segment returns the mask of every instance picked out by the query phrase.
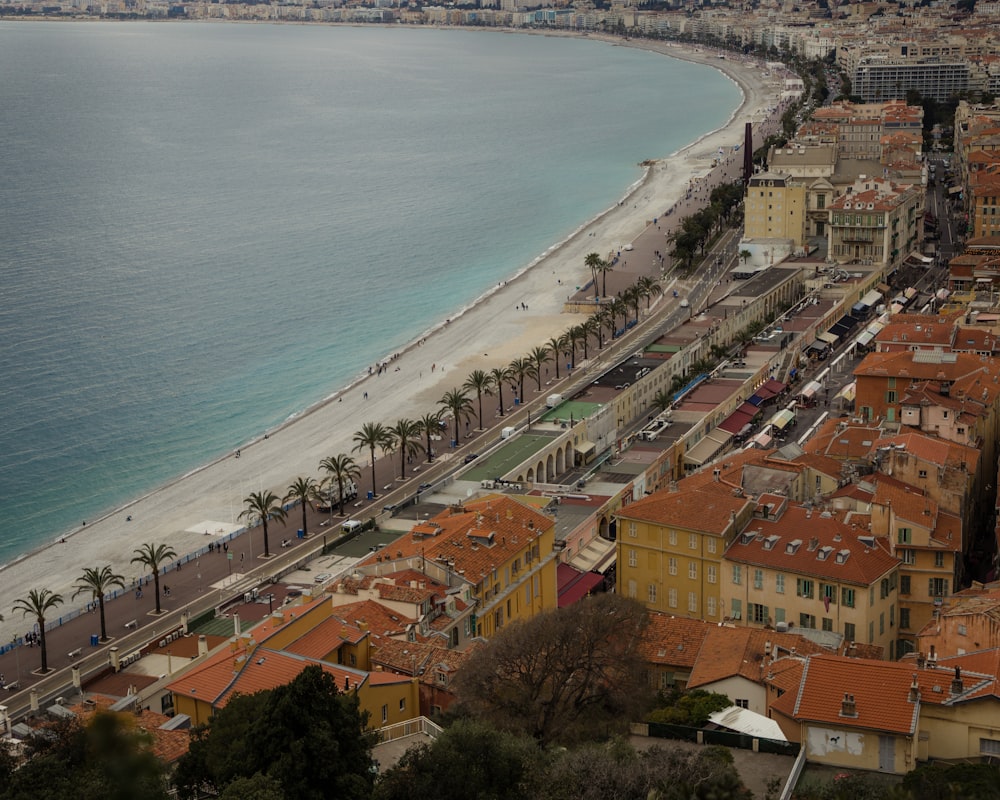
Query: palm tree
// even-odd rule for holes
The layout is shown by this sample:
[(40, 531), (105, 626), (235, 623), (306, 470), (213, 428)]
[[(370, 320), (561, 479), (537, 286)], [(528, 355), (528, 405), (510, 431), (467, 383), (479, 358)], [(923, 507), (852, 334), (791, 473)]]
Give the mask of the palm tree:
[(557, 381), (560, 380), (560, 370), (559, 372), (560, 356), (565, 348), (567, 335), (563, 334), (559, 336), (550, 338), (546, 344), (552, 354), (555, 367), (555, 376)]
[(39, 630), (39, 641), (41, 652), (41, 672), (44, 674), (49, 672), (47, 660), (47, 650), (45, 634), (45, 617), (48, 612), (64, 602), (62, 596), (47, 589), (31, 589), (26, 597), (17, 599), (13, 606), (13, 611), (21, 611), (24, 616), (34, 616)]
[(616, 314), (613, 308), (609, 305), (604, 307), (599, 313), (602, 322), (607, 328), (611, 339), (614, 338), (616, 327)]
[(745, 266), (748, 259), (753, 256), (752, 252), (746, 249), (742, 249), (739, 254)]
[(570, 363), (574, 368), (576, 365), (576, 356), (575, 358), (577, 344), (579, 343), (581, 333), (578, 326), (573, 326), (567, 330), (565, 334), (568, 344), (568, 351), (567, 353), (570, 357)]
[(441, 411), (435, 411), (433, 412), (426, 412), (418, 421), (419, 428), (425, 437), (426, 443), (426, 452), (428, 463), (433, 463), (432, 434), (440, 433), (441, 425)]
[(518, 357), (513, 360), (509, 366), (512, 374), (512, 378), (517, 380), (519, 398), (522, 403), (524, 402), (524, 380), (526, 376), (533, 377), (535, 373), (532, 362), (528, 358)]
[(636, 285), (640, 291), (642, 296), (647, 302), (647, 311), (649, 311), (651, 304), (651, 297), (663, 294), (663, 289), (659, 282), (648, 276), (641, 276)]
[(603, 350), (604, 338), (604, 323), (605, 317), (602, 311), (596, 313), (589, 318), (588, 319), (587, 324), (591, 326), (593, 334), (596, 335), (598, 342), (599, 350)]
[[(325, 458), (320, 462), (319, 467), (327, 473), (324, 483), (336, 482), (339, 493), (339, 514), (343, 516), (346, 497), (345, 484), (350, 481), (357, 482), (360, 478), (360, 469), (352, 457), (346, 454), (337, 454), (337, 455)], [(330, 506), (332, 519), (333, 502)]]
[(657, 391), (652, 400), (652, 404), (660, 413), (666, 410), (672, 405), (672, 397), (664, 388)]
[(389, 430), (395, 446), (399, 449), (401, 461), (401, 477), (405, 479), (405, 467), (407, 458), (412, 456), (422, 448), (420, 441), (421, 426), (419, 422), (403, 418), (398, 420)]
[(585, 323), (583, 323), (576, 326), (575, 327), (577, 331), (579, 340), (583, 348), (583, 359), (586, 361), (589, 357), (589, 346), (590, 332)]
[(607, 273), (613, 271), (613, 264), (608, 261), (602, 261), (600, 265), (599, 270), (602, 276), (602, 296), (607, 297), (606, 279)]
[(298, 477), (289, 485), (287, 493), (281, 502), (286, 503), (290, 501), (300, 502), (302, 514), (302, 529), (303, 535), (308, 535), (307, 520), (307, 507), (310, 502), (318, 498), (318, 487), (316, 482), (312, 477)]
[(123, 576), (114, 572), (108, 564), (100, 568), (85, 568), (83, 575), (79, 577), (72, 599), (82, 593), (89, 592), (98, 605), (100, 616), (100, 641), (107, 641), (105, 614), (105, 594), (114, 586), (124, 589), (125, 585)]
[(376, 460), (375, 453), (376, 448), (380, 448), (384, 451), (391, 446), (391, 435), (386, 427), (380, 423), (368, 422), (363, 424), (362, 428), (354, 434), (353, 440), (356, 444), (352, 451), (361, 451), (367, 448), (370, 454), (371, 462), (372, 492), (374, 496), (378, 496), (376, 478), (375, 464)]
[(268, 489), (260, 492), (251, 492), (244, 500), (245, 509), (238, 517), (252, 521), (259, 520), (262, 525), (264, 542), (264, 552), (263, 557), (269, 557), (268, 521), (273, 518), (283, 521), (287, 518), (286, 510), (282, 507), (280, 498)]
[(585, 258), (585, 264), (591, 271), (595, 295), (596, 297), (598, 290), (598, 272), (602, 264), (604, 263), (599, 254), (595, 252), (591, 252)]
[(537, 390), (541, 393), (541, 383), (542, 371), (545, 365), (551, 359), (550, 351), (547, 346), (543, 345), (534, 347), (526, 357), (532, 362), (535, 374), (537, 385)]
[(446, 393), (438, 403), (451, 412), (454, 418), (454, 424), (455, 436), (454, 440), (456, 449), (458, 447), (460, 439), (459, 434), (459, 426), (460, 418), (468, 419), (473, 413), (473, 408), (472, 401), (464, 390), (456, 387)]
[(623, 330), (627, 319), (627, 315), (628, 307), (621, 298), (617, 298), (609, 304), (609, 309), (611, 313), (615, 330), (617, 330), (617, 317), (621, 314), (623, 321)]
[(489, 373), (483, 370), (477, 369), (472, 372), (464, 383), (462, 388), (475, 392), (477, 396), (478, 408), (479, 429), (483, 430), (483, 417), (482, 400), (484, 394), (490, 395), (492, 392), (493, 380)]
[(501, 417), (505, 415), (503, 396), (503, 384), (512, 380), (513, 376), (509, 366), (494, 367), (489, 373), (491, 380), (497, 391), (499, 403), (499, 412)]
[(175, 558), (177, 554), (173, 548), (165, 544), (155, 545), (151, 543), (147, 543), (133, 551), (135, 554), (130, 563), (137, 563), (150, 569), (154, 579), (155, 599), (155, 610), (157, 615), (161, 614), (159, 577), (160, 564)]
[(627, 308), (632, 308), (635, 314), (635, 323), (638, 323), (642, 297), (641, 292), (636, 286), (631, 286), (622, 291), (622, 299)]

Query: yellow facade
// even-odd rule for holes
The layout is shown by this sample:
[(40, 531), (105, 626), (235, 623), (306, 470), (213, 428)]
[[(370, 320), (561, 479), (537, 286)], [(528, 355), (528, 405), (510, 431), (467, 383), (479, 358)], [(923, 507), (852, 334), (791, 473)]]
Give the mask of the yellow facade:
[(745, 214), (745, 239), (791, 239), (796, 247), (806, 244), (807, 189), (804, 183), (795, 181), (784, 175), (765, 175), (754, 177), (746, 191)]

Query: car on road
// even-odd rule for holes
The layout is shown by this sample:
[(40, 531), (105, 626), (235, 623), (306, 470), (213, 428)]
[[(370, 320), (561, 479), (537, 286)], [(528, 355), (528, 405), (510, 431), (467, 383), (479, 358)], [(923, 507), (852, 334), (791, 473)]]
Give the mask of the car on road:
[(465, 456), (464, 463), (468, 464), (479, 457), (477, 453), (470, 453)]
[(316, 584), (322, 584), (327, 582), (332, 579), (333, 575), (331, 574), (333, 573), (325, 572), (317, 575), (314, 580)]

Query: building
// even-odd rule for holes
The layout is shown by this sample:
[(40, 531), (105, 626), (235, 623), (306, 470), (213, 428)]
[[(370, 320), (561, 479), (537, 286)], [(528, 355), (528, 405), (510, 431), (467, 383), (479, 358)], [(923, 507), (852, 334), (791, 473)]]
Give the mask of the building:
[(767, 239), (790, 240), (793, 249), (803, 247), (806, 242), (806, 186), (803, 181), (792, 179), (789, 175), (776, 172), (764, 172), (751, 176), (745, 191), (745, 230), (744, 235), (746, 239)]
[(923, 219), (924, 193), (922, 187), (910, 185), (897, 185), (891, 181), (861, 176), (846, 193), (831, 202), (827, 247), (829, 257), (842, 264), (859, 263), (882, 265), (887, 273), (894, 271), (912, 251), (919, 248), (923, 238)]

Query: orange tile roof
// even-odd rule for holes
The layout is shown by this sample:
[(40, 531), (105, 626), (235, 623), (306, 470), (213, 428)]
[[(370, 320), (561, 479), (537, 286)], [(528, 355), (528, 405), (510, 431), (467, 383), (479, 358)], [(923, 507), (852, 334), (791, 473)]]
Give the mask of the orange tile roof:
[(289, 653), (316, 659), (322, 659), (345, 643), (357, 644), (367, 637), (368, 633), (335, 617), (330, 617), (311, 628), (305, 633), (287, 645), (285, 650)]
[(959, 469), (964, 469), (971, 474), (977, 471), (980, 453), (976, 448), (940, 438), (926, 433), (914, 431), (906, 431), (893, 436), (887, 436), (879, 439), (872, 445), (873, 455), (879, 448), (896, 447), (921, 460), (937, 466)]
[(755, 517), (727, 549), (725, 559), (739, 563), (765, 567), (791, 573), (829, 579), (867, 587), (900, 565), (899, 561), (877, 542), (874, 547), (857, 537), (869, 535), (867, 530), (853, 527), (841, 521), (842, 512), (836, 510), (817, 512), (798, 506), (790, 506), (776, 519)]
[(772, 630), (723, 625), (713, 626), (707, 634), (700, 650), (688, 684), (688, 688), (695, 688), (736, 676), (740, 676), (757, 683), (762, 682), (768, 671), (771, 659), (778, 657), (780, 650), (786, 655), (794, 653), (799, 656), (827, 652), (823, 647), (800, 635)]
[(921, 490), (888, 478), (888, 476), (876, 473), (873, 477), (877, 489), (872, 503), (882, 506), (890, 506), (897, 517), (901, 519), (931, 530), (935, 527), (938, 513), (938, 504)]
[(442, 670), (453, 674), (470, 656), (474, 648), (461, 651), (454, 650), (428, 642), (411, 642), (396, 640), (383, 640), (372, 653), (373, 663), (403, 675), (414, 675), (414, 669), (423, 681), (433, 682), (433, 677), (430, 673), (434, 670)]
[[(482, 576), (515, 558), (544, 531), (552, 530), (555, 524), (552, 518), (508, 496), (493, 497), (449, 508), (428, 521), (420, 523), (384, 548), (388, 558), (406, 558), (418, 556), (437, 561), (445, 560), (454, 561), (454, 572), (464, 572), (471, 583), (477, 583)], [(374, 564), (381, 556), (377, 553), (364, 558), (362, 565)]]
[(364, 600), (335, 607), (334, 614), (339, 618), (351, 623), (360, 629), (362, 625), (366, 624), (373, 635), (388, 637), (405, 634), (408, 625), (415, 624), (417, 620), (406, 616), (373, 600)]
[(731, 525), (733, 516), (740, 514), (753, 502), (747, 498), (731, 496), (733, 489), (729, 486), (727, 494), (705, 488), (678, 491), (662, 490), (621, 508), (619, 517), (690, 530), (721, 534)]
[[(172, 764), (188, 752), (190, 744), (190, 731), (182, 729), (174, 730), (161, 730), (162, 726), (170, 721), (171, 717), (140, 707), (138, 714), (119, 712), (120, 717), (129, 725), (133, 725), (150, 735), (152, 742), (151, 749), (154, 755), (162, 762)], [(99, 711), (108, 711), (119, 699), (97, 694), (88, 694), (87, 699), (93, 702), (93, 706), (82, 703), (70, 707), (84, 725)]]
[(805, 452), (826, 456), (838, 460), (859, 460), (868, 458), (872, 443), (882, 435), (881, 429), (875, 425), (853, 423), (846, 420), (830, 419), (825, 422), (810, 439), (802, 445)]
[(648, 663), (658, 665), (691, 668), (694, 664), (702, 644), (709, 630), (716, 626), (702, 620), (683, 617), (676, 617), (660, 612), (647, 612), (647, 622), (639, 649)]

